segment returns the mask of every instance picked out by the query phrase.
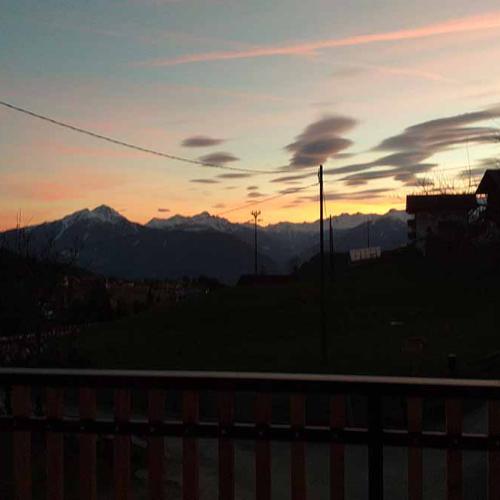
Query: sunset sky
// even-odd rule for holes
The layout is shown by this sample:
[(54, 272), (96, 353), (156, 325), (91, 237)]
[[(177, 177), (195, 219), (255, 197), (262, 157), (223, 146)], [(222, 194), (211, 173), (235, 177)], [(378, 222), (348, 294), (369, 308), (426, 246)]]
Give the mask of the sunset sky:
[(238, 221), (249, 220), (253, 202), (274, 198), (259, 205), (264, 224), (283, 220), (300, 221), (317, 219), (317, 166), (324, 163), (328, 212), (381, 212), (404, 207), (404, 194), (418, 190), (419, 179), (428, 178), (440, 183), (460, 175), (470, 166), (475, 176), (497, 164), (500, 153), (500, 67), (500, 5), (498, 0), (418, 0), (179, 0), (31, 0), (0, 0), (0, 100), (115, 139), (178, 156), (224, 166), (270, 172), (253, 174), (193, 165), (130, 150), (61, 128), (0, 106), (0, 229), (15, 225), (17, 210), (22, 210), (24, 223), (36, 223), (57, 218), (82, 208), (108, 204), (138, 223), (179, 213), (191, 215), (205, 210)]

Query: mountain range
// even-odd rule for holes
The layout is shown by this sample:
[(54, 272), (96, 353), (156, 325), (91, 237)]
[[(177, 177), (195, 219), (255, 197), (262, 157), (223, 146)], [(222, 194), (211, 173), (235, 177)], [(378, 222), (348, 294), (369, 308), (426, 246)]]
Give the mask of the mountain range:
[[(83, 209), (58, 220), (24, 228), (20, 239), (20, 231), (12, 230), (2, 233), (3, 243), (14, 249), (22, 243), (30, 252), (39, 254), (53, 252), (66, 257), (74, 257), (79, 266), (104, 275), (130, 279), (177, 279), (183, 277), (209, 276), (232, 284), (241, 274), (253, 272), (254, 246), (254, 225), (247, 223), (234, 223), (224, 218), (204, 212), (190, 217), (178, 215), (163, 219), (154, 218), (144, 225), (132, 222), (110, 207), (102, 205), (92, 210)], [(258, 227), (259, 267), (269, 273), (288, 272), (292, 267), (312, 257), (318, 250), (319, 221), (299, 223), (284, 222)], [(367, 246), (369, 238), (370, 245), (379, 246), (385, 251), (406, 244), (406, 212), (392, 210), (385, 214), (342, 214), (333, 218), (335, 252), (342, 252)]]

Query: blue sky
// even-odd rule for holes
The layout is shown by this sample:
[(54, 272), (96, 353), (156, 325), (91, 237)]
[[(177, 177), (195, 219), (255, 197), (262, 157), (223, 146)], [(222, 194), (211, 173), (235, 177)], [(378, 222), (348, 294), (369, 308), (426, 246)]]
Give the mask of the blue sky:
[[(415, 191), (422, 179), (460, 183), (456, 178), (469, 163), (477, 175), (499, 157), (494, 135), (500, 124), (500, 45), (500, 7), (497, 1), (319, 1), (133, 0), (113, 1), (0, 1), (2, 16), (0, 23), (0, 99), (84, 128), (144, 146), (193, 159), (209, 157), (235, 167), (284, 171), (278, 174), (224, 179), (215, 171), (119, 148), (0, 108), (0, 228), (13, 225), (18, 208), (30, 223), (57, 217), (77, 209), (108, 203), (134, 220), (143, 222), (158, 215), (158, 208), (168, 208), (172, 213), (221, 212), (249, 203), (249, 207), (227, 213), (232, 220), (246, 220), (253, 203), (313, 183), (318, 162), (325, 163), (330, 212), (381, 211), (404, 205), (404, 193)], [(316, 186), (262, 204), (264, 222), (316, 219), (315, 197)], [(182, 142), (197, 135), (216, 140), (202, 147), (186, 147)], [(445, 117), (451, 117), (447, 122), (430, 122)], [(294, 175), (302, 178), (279, 181)], [(420, 128), (403, 131), (420, 123)]]

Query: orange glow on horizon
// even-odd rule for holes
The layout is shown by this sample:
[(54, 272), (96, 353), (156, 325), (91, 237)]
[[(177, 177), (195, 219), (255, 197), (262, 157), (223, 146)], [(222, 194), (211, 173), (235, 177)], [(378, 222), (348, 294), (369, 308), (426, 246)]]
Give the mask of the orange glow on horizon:
[[(281, 222), (290, 222), (294, 223), (313, 222), (319, 220), (319, 210), (317, 203), (309, 202), (295, 208), (286, 208), (264, 204), (256, 205), (262, 212), (262, 226)], [(396, 203), (392, 200), (379, 200), (361, 202), (355, 201), (327, 202), (325, 217), (331, 215), (335, 216), (345, 213), (385, 214), (392, 209), (404, 210), (405, 204), (404, 200)], [(170, 208), (168, 212), (159, 212), (157, 207), (143, 206), (128, 210), (120, 209), (120, 205), (115, 205), (107, 203), (130, 221), (144, 224), (153, 218), (167, 218), (177, 215), (193, 216), (203, 211), (207, 211), (212, 215), (216, 215), (225, 209), (196, 210), (185, 212)], [(20, 207), (23, 217), (23, 225), (34, 225), (59, 219), (75, 211), (86, 208), (92, 209), (96, 206), (88, 206), (84, 203), (80, 207), (68, 212), (55, 207), (42, 210), (38, 208)], [(250, 220), (250, 213), (254, 206), (249, 204), (247, 208), (219, 216), (235, 223), (244, 223)], [(17, 214), (17, 210), (0, 211), (0, 230), (7, 230), (15, 227)], [(57, 201), (65, 198), (58, 198), (52, 190), (53, 185), (47, 183), (47, 193), (41, 192), (40, 196), (48, 196), (47, 201)]]

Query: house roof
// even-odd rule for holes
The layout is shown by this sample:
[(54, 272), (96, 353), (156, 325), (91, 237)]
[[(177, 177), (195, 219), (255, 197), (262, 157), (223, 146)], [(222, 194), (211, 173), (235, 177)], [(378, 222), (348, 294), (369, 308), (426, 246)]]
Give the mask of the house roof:
[(493, 191), (500, 191), (500, 170), (493, 170), (489, 169), (491, 170), (486, 170), (477, 189), (476, 194), (487, 194)]
[(406, 211), (411, 214), (422, 212), (436, 212), (462, 210), (470, 210), (476, 207), (476, 198), (475, 194), (455, 194), (445, 195), (409, 195), (406, 199)]

